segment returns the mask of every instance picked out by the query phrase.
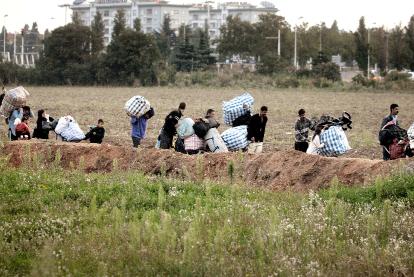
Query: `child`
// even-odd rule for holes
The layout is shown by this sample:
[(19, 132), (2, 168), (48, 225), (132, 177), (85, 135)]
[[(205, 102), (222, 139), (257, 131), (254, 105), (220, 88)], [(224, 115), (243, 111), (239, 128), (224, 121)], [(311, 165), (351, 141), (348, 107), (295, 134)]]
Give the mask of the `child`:
[(104, 121), (101, 119), (99, 119), (98, 122), (97, 126), (92, 128), (91, 129), (86, 135), (85, 138), (85, 140), (89, 139), (90, 143), (94, 143), (101, 144), (103, 140), (105, 133), (104, 125)]
[(28, 140), (31, 138), (30, 135), (30, 129), (28, 125), (29, 118), (24, 116), (21, 120), (17, 118), (14, 123), (16, 127), (16, 135), (19, 140)]
[(323, 130), (324, 130), (324, 126), (320, 125), (316, 127), (315, 132), (313, 136), (312, 140), (309, 144), (309, 146), (306, 152), (307, 154), (318, 155), (319, 153), (319, 149), (323, 148), (324, 146), (323, 142), (321, 145), (320, 140), (320, 136)]

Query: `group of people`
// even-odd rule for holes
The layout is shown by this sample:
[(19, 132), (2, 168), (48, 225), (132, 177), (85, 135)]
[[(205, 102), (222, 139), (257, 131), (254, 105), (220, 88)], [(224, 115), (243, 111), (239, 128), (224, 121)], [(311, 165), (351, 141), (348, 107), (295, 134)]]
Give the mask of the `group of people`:
[[(183, 152), (190, 154), (197, 153), (184, 150), (184, 139), (177, 136), (177, 128), (179, 127), (180, 121), (184, 118), (184, 114), (186, 109), (186, 103), (182, 102), (178, 105), (178, 109), (173, 110), (165, 117), (164, 122), (157, 139), (157, 148), (164, 149), (169, 149), (174, 148), (176, 151)], [(262, 106), (258, 114), (252, 115), (251, 114), (249, 107), (246, 107), (246, 113), (235, 120), (232, 127), (243, 125), (246, 125), (248, 130), (247, 139), (252, 142), (263, 142), (267, 120), (267, 113), (268, 109), (266, 106)], [(147, 121), (154, 115), (154, 109), (151, 107), (150, 111), (139, 117), (131, 116), (131, 136), (134, 147), (138, 147), (141, 143), (142, 139), (144, 139), (146, 134)], [(213, 109), (208, 109), (204, 117), (197, 118), (194, 122), (199, 122), (201, 121), (208, 125), (208, 128), (219, 128), (220, 124), (216, 116), (216, 111)]]
[[(55, 119), (48, 115), (45, 109), (38, 110), (37, 115), (36, 125), (32, 133), (29, 122), (35, 117), (29, 106), (22, 106), (24, 107), (14, 109), (6, 119), (6, 123), (8, 127), (8, 135), (10, 140), (25, 140), (33, 138), (45, 139), (49, 139), (49, 132), (54, 130), (59, 119)], [(305, 152), (309, 154), (319, 154), (319, 151), (325, 146), (321, 141), (321, 135), (326, 128), (322, 125), (314, 125), (313, 121), (306, 117), (306, 112), (303, 108), (298, 111), (298, 118), (294, 126), (295, 132), (295, 140), (294, 149), (298, 151)], [(400, 128), (398, 119), (399, 107), (397, 103), (390, 106), (390, 114), (384, 118), (381, 124), (379, 139), (383, 149), (383, 159), (388, 160), (393, 158), (392, 151), (394, 151), (394, 146), (400, 146), (404, 151), (403, 155), (409, 156), (413, 155), (409, 145), (408, 136), (392, 137), (388, 140), (384, 139), (385, 135), (382, 132), (386, 129), (398, 128), (400, 130), (406, 131)], [(183, 117), (186, 109), (186, 103), (183, 102), (179, 104), (178, 109), (172, 111), (165, 117), (164, 122), (157, 139), (157, 147), (161, 149), (170, 149), (174, 147), (177, 151), (183, 152), (179, 145), (183, 145), (184, 140), (178, 136), (176, 140), (173, 139), (177, 134), (177, 130), (180, 121)], [(242, 107), (247, 111), (233, 121), (232, 127), (247, 125), (247, 138), (250, 143), (263, 142), (267, 121), (267, 113), (268, 109), (266, 106), (262, 106), (259, 113), (251, 115), (250, 108), (247, 104)], [(131, 135), (133, 147), (138, 147), (146, 135), (148, 120), (156, 114), (152, 106), (145, 114), (139, 117), (135, 116), (131, 116), (130, 122), (131, 126)], [(105, 135), (104, 121), (99, 119), (96, 126), (91, 126), (84, 139), (93, 143), (101, 144)], [(219, 128), (220, 124), (216, 117), (216, 111), (212, 109), (208, 109), (204, 117), (195, 119), (195, 121), (203, 121), (211, 128)], [(4, 87), (0, 96), (0, 106), (5, 94)], [(314, 132), (312, 138), (309, 140), (309, 134), (312, 129)], [(410, 129), (414, 136), (414, 126)]]
[[(379, 140), (383, 150), (383, 160), (389, 160), (409, 156), (407, 157), (412, 157), (413, 153), (410, 146), (410, 138), (414, 140), (414, 124), (409, 128), (408, 132), (400, 127), (398, 119), (399, 108), (398, 104), (390, 104), (390, 114), (388, 115), (382, 120), (379, 133)], [(317, 155), (325, 145), (322, 143), (320, 138), (326, 127), (323, 125), (317, 125), (308, 118), (306, 116), (306, 112), (303, 108), (298, 111), (298, 118), (295, 124), (295, 140), (294, 149), (299, 151)], [(314, 132), (311, 140), (309, 140), (309, 132), (312, 128)]]

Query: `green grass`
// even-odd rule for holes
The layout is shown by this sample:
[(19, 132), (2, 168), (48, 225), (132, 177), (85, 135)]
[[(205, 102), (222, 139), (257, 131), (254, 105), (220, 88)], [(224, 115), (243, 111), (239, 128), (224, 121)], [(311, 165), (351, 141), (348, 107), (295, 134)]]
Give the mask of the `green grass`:
[[(400, 176), (393, 180), (397, 184), (392, 190), (392, 181), (383, 181), (380, 196), (372, 196), (372, 190), (378, 191), (378, 184), (372, 188), (358, 189), (336, 188), (332, 191), (305, 194), (272, 192), (233, 185), (216, 184), (204, 182), (184, 182), (162, 178), (150, 178), (134, 172), (105, 174), (84, 174), (78, 171), (62, 171), (58, 168), (32, 171), (27, 169), (10, 170), (0, 164), (0, 276), (26, 275), (37, 276), (146, 276), (150, 275), (187, 276), (201, 275), (214, 276), (324, 275), (414, 275), (414, 214), (409, 199), (414, 176)], [(408, 193), (400, 193), (401, 187)]]

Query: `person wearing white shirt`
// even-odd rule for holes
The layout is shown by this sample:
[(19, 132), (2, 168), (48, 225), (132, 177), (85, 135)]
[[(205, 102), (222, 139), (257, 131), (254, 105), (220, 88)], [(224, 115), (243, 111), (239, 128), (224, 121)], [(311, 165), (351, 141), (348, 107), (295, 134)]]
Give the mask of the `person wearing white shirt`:
[(310, 141), (309, 146), (306, 152), (307, 154), (318, 155), (319, 153), (319, 149), (323, 148), (324, 146), (324, 144), (320, 142), (320, 134), (321, 136), (323, 129), (324, 131), (324, 126), (317, 126), (311, 142)]

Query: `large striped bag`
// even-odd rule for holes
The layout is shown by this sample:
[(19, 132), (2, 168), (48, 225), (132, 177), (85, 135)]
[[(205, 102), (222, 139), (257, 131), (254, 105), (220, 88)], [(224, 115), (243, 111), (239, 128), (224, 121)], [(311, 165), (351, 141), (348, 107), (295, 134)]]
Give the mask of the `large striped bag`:
[(11, 112), (16, 108), (20, 108), (26, 105), (26, 101), (28, 96), (30, 95), (28, 91), (21, 86), (20, 86), (6, 92), (2, 103), (0, 109), (0, 115), (5, 117), (9, 117)]
[(249, 143), (247, 139), (247, 126), (245, 125), (241, 125), (243, 126), (239, 126), (228, 129), (222, 133), (221, 137), (226, 145), (229, 151), (235, 151), (243, 149), (247, 147)]
[(127, 114), (130, 116), (135, 115), (133, 116), (139, 117), (143, 115), (149, 111), (151, 107), (149, 101), (142, 96), (137, 95), (133, 97), (127, 101), (124, 108)]
[(343, 154), (350, 150), (351, 148), (345, 133), (341, 126), (332, 126), (327, 130), (323, 132), (320, 136), (320, 142), (325, 145), (319, 149), (319, 155), (326, 156), (335, 157)]
[(227, 146), (226, 145), (220, 135), (217, 129), (218, 128), (210, 128), (207, 134), (204, 138), (208, 147), (209, 148), (211, 152), (216, 153), (228, 152)]
[[(254, 98), (247, 92), (237, 97), (236, 97), (229, 101), (223, 101), (223, 106), (222, 104), (224, 119), (224, 123), (228, 125), (232, 126), (234, 120), (239, 117), (243, 115), (250, 109), (251, 109), (253, 104), (254, 104)], [(246, 109), (242, 106), (246, 105), (250, 108)]]

